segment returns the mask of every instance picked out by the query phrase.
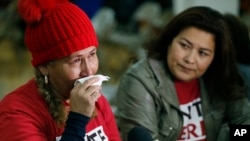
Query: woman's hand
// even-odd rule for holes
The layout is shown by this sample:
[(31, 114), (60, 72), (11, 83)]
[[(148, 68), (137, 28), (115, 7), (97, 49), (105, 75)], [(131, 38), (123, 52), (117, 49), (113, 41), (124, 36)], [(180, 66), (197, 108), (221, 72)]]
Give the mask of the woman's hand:
[(98, 81), (100, 79), (96, 77), (94, 77), (87, 80), (82, 84), (81, 83), (77, 83), (70, 93), (70, 111), (76, 112), (82, 114), (86, 116), (91, 117), (92, 114), (95, 108), (95, 103), (101, 95), (100, 93), (101, 87), (102, 86), (95, 85), (91, 85), (94, 83)]

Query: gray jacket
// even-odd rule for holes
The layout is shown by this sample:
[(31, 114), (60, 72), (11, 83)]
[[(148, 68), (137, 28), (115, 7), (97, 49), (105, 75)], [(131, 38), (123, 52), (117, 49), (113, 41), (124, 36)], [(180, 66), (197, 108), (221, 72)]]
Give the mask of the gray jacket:
[[(182, 112), (179, 107), (179, 103), (173, 82), (163, 67), (163, 63), (152, 59), (147, 59), (145, 58), (132, 66), (125, 74), (122, 78), (116, 95), (117, 97), (117, 104), (118, 108), (117, 110), (118, 124), (123, 140), (126, 141), (127, 134), (132, 127), (139, 125), (146, 127), (150, 132), (153, 138), (162, 141), (176, 141), (180, 135), (183, 125), (183, 119)], [(250, 105), (247, 99), (243, 99), (235, 101), (232, 103), (224, 103), (221, 101), (213, 101), (213, 103), (208, 103), (207, 97), (208, 95), (201, 79), (200, 81), (201, 89), (201, 96), (203, 115), (205, 126), (207, 141), (228, 140), (228, 127), (222, 129), (221, 127), (224, 126), (224, 119), (227, 118), (228, 123), (235, 124), (250, 124)], [(223, 134), (219, 133), (223, 132)]]

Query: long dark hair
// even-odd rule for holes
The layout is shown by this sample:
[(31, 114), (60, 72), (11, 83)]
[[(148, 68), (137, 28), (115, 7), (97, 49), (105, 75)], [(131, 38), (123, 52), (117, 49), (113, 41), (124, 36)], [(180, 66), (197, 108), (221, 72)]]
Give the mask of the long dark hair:
[(166, 59), (168, 47), (169, 47), (173, 39), (183, 30), (189, 27), (195, 27), (213, 34), (215, 38), (215, 55), (213, 60), (211, 64), (203, 76), (204, 82), (208, 92), (211, 100), (217, 97), (223, 100), (232, 100), (242, 97), (242, 92), (244, 83), (237, 70), (235, 57), (232, 44), (230, 33), (228, 28), (223, 18), (223, 15), (217, 11), (211, 8), (203, 6), (195, 6), (187, 9), (177, 15), (167, 24), (158, 38), (153, 40), (148, 44), (145, 47), (148, 56), (156, 59), (165, 61)]
[(228, 25), (230, 29), (231, 34), (236, 56), (236, 61), (239, 63), (247, 65), (250, 65), (250, 42), (249, 31), (247, 25), (238, 17), (232, 14), (228, 13), (227, 12), (224, 16), (225, 20)]

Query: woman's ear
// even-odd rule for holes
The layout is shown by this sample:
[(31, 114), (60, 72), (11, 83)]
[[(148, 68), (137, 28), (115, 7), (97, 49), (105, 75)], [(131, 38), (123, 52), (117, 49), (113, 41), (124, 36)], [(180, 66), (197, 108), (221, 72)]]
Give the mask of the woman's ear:
[(38, 67), (40, 71), (43, 75), (48, 75), (48, 69), (46, 65), (41, 65)]

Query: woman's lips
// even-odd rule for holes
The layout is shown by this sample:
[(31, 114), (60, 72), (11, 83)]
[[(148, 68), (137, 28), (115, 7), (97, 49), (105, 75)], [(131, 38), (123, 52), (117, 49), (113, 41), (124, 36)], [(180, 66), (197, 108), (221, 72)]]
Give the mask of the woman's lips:
[(194, 71), (194, 69), (186, 67), (182, 65), (178, 65), (180, 69), (184, 72), (188, 73), (189, 72)]

